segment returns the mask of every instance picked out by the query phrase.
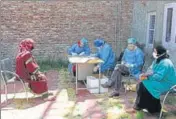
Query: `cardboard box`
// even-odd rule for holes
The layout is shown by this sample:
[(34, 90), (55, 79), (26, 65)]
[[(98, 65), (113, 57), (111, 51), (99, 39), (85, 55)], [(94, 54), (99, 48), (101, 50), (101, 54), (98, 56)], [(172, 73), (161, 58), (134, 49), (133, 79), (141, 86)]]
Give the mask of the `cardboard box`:
[[(98, 90), (99, 84), (99, 79), (93, 76), (87, 76), (87, 84), (88, 88), (97, 88), (95, 89), (88, 89), (90, 93), (99, 93), (99, 88)], [(108, 81), (108, 78), (104, 76), (103, 76), (100, 78), (100, 93), (104, 93), (108, 92), (108, 88), (103, 88), (101, 85), (102, 84), (103, 84)]]

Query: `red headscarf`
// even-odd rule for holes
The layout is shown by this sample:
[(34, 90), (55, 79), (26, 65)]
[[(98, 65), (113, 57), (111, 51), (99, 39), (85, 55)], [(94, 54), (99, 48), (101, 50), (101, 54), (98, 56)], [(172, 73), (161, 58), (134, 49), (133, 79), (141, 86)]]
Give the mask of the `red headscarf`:
[(22, 40), (19, 45), (19, 52), (27, 51), (31, 51), (34, 47), (34, 40), (29, 38)]

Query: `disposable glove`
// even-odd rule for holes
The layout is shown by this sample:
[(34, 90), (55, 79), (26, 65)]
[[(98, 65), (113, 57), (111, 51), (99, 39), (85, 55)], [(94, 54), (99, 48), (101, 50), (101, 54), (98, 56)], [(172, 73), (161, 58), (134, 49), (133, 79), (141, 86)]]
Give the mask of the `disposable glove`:
[(121, 64), (125, 64), (124, 60), (123, 62), (122, 60)]
[(79, 54), (72, 52), (71, 54), (73, 55), (71, 56), (75, 56)]
[(127, 64), (129, 63), (125, 64), (127, 67), (132, 68), (134, 67), (134, 64)]
[(90, 54), (91, 57), (96, 57), (96, 54)]
[(120, 64), (116, 64), (115, 69), (114, 67), (115, 70), (118, 69), (118, 68)]
[(82, 52), (79, 54), (80, 56), (85, 55), (85, 52)]

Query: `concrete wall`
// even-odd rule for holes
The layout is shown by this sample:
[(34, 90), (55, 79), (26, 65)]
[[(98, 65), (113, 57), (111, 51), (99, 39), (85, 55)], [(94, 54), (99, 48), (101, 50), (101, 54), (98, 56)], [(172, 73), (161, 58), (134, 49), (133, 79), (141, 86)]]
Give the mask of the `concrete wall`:
[[(141, 42), (146, 44), (146, 49), (145, 47), (146, 54), (148, 58), (149, 59), (147, 59), (150, 64), (153, 59), (150, 57), (152, 57), (152, 53), (153, 49), (149, 47), (147, 47), (147, 29), (148, 21), (147, 14), (150, 12), (156, 12), (155, 32), (154, 41), (154, 45), (161, 44), (162, 44), (163, 28), (164, 9), (164, 5), (168, 3), (172, 3), (175, 2), (174, 0), (170, 1), (162, 1), (157, 0), (159, 1), (145, 1), (147, 2), (136, 1), (134, 2), (133, 17), (132, 28), (131, 33), (133, 37), (135, 37)], [(171, 49), (172, 52), (170, 52), (171, 58), (176, 65), (176, 57), (173, 53), (176, 49)]]
[(66, 58), (66, 50), (70, 45), (83, 37), (88, 38), (90, 46), (94, 51), (93, 40), (98, 37), (104, 38), (107, 42), (111, 44), (116, 53), (119, 54), (121, 49), (126, 46), (126, 39), (130, 36), (131, 30), (132, 15), (133, 3), (131, 0), (123, 0), (119, 1), (111, 0), (103, 0), (97, 1), (92, 0), (88, 1), (75, 0), (67, 1), (69, 0), (53, 1), (14, 1), (3, 0), (1, 3), (1, 32), (2, 32), (0, 48), (0, 59), (8, 57), (14, 59), (18, 51), (18, 44), (22, 39), (27, 38), (31, 38), (35, 40), (36, 44), (34, 54), (36, 57), (53, 58), (53, 59)]

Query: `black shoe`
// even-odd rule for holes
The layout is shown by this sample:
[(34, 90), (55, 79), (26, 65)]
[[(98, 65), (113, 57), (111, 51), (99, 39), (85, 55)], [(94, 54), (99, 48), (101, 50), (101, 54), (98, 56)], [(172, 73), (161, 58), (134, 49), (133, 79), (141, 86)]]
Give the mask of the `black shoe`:
[(76, 77), (76, 72), (73, 71), (73, 76)]
[(107, 83), (103, 83), (105, 84), (101, 84), (101, 85), (103, 88), (107, 88), (112, 87)]
[(119, 96), (119, 93), (117, 92), (112, 92), (109, 97), (115, 97)]

